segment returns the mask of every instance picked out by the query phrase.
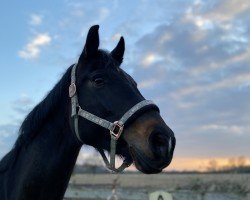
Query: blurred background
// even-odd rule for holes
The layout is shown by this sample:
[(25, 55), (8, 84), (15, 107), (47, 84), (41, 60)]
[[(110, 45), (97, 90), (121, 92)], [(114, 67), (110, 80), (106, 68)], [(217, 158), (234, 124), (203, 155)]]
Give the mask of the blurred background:
[[(79, 0), (31, 1), (22, 2), (16, 1), (1, 1), (0, 11), (1, 15), (0, 22), (1, 27), (0, 36), (0, 88), (1, 92), (0, 105), (0, 158), (9, 151), (17, 138), (19, 126), (29, 111), (41, 100), (60, 78), (65, 71), (72, 63), (76, 62), (82, 50), (89, 27), (95, 24), (100, 24), (100, 36), (101, 48), (112, 50), (117, 43), (120, 36), (124, 36), (126, 43), (126, 51), (122, 67), (137, 80), (139, 89), (147, 99), (152, 99), (159, 105), (162, 116), (175, 133), (177, 140), (177, 144), (173, 161), (166, 171), (215, 171), (247, 169), (250, 164), (250, 65), (250, 2), (245, 0), (213, 0), (209, 1), (195, 0), (165, 0), (151, 1), (143, 0), (83, 1)], [(80, 165), (102, 166), (102, 162), (96, 152), (91, 147), (83, 147), (77, 162)], [(136, 170), (131, 166), (130, 171)]]

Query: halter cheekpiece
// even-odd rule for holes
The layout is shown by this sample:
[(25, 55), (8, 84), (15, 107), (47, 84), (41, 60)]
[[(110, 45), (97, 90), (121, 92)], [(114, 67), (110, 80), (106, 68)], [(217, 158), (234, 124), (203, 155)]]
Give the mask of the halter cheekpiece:
[(110, 161), (108, 161), (103, 149), (98, 149), (106, 165), (106, 167), (115, 172), (120, 172), (131, 165), (133, 161), (127, 161), (126, 159), (124, 160), (122, 165), (118, 168), (115, 167), (115, 163), (116, 145), (117, 141), (120, 137), (123, 132), (125, 122), (133, 115), (138, 111), (144, 107), (150, 105), (156, 106), (152, 101), (148, 100), (144, 100), (136, 104), (123, 115), (120, 120), (113, 122), (113, 123), (99, 117), (87, 111), (82, 109), (78, 102), (78, 99), (76, 89), (76, 70), (77, 64), (75, 64), (72, 69), (71, 74), (71, 84), (69, 87), (69, 96), (71, 99), (71, 116), (73, 120), (75, 134), (80, 142), (83, 143), (83, 142), (79, 134), (78, 123), (79, 116), (84, 118), (110, 131), (111, 142), (110, 143)]

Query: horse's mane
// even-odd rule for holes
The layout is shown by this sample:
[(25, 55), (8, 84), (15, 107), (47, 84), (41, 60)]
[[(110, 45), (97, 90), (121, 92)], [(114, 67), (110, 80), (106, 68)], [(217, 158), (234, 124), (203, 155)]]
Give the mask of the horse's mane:
[(39, 104), (34, 107), (34, 108), (27, 116), (24, 120), (20, 127), (19, 131), (19, 135), (12, 149), (0, 162), (0, 172), (5, 170), (8, 165), (10, 161), (15, 159), (16, 155), (20, 150), (21, 147), (30, 143), (32, 139), (36, 137), (37, 134), (39, 134), (41, 128), (50, 115), (57, 111), (57, 110), (64, 101), (62, 100), (66, 98), (67, 98), (67, 93), (70, 81), (71, 70), (73, 66), (73, 65), (68, 68), (66, 72), (61, 79), (48, 94)]
[(39, 132), (39, 131), (44, 123), (52, 113), (56, 112), (65, 98), (68, 98), (67, 93), (70, 82), (71, 68), (72, 70), (73, 64), (72, 66), (68, 68), (66, 72), (61, 79), (47, 95), (39, 104), (35, 106), (33, 110), (30, 112), (24, 120), (19, 130), (19, 138), (20, 140), (20, 136), (28, 136), (24, 138), (29, 140), (28, 141), (24, 141), (27, 143), (30, 139), (33, 139)]

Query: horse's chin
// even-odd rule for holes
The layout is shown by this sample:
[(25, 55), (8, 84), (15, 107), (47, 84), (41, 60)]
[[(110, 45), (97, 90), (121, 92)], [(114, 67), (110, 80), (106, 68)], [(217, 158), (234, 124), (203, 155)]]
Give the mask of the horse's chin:
[(149, 158), (135, 148), (131, 147), (130, 148), (130, 152), (134, 162), (135, 167), (140, 171), (143, 173), (148, 174), (156, 174), (162, 172), (162, 171), (165, 166), (163, 167), (156, 167), (156, 165), (153, 160)]

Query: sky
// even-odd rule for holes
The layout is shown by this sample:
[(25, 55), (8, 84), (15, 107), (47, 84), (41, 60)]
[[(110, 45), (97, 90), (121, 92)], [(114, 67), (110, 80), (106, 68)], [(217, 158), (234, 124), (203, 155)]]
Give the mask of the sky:
[[(0, 159), (11, 149), (18, 135), (18, 129), (24, 118), (33, 107), (42, 100), (72, 63), (76, 62), (82, 50), (89, 27), (95, 24), (100, 24), (100, 47), (111, 51), (117, 43), (121, 34), (126, 40), (126, 51), (122, 68), (134, 77), (143, 95), (148, 99), (152, 99), (159, 105), (163, 118), (175, 133), (177, 142), (174, 159), (169, 169), (187, 170), (196, 169), (205, 169), (211, 160), (215, 160), (222, 166), (234, 159), (243, 158), (250, 164), (250, 65), (250, 1), (242, 0), (212, 0), (208, 1), (196, 0), (160, 0), (156, 1), (138, 0), (114, 0), (110, 1), (100, 0), (93, 1), (63, 0), (32, 2), (28, 1), (24, 2), (16, 1), (2, 1), (0, 11), (1, 15), (0, 22), (1, 27), (0, 38)], [(79, 162), (90, 155), (96, 155), (91, 148), (84, 147), (79, 156)]]

